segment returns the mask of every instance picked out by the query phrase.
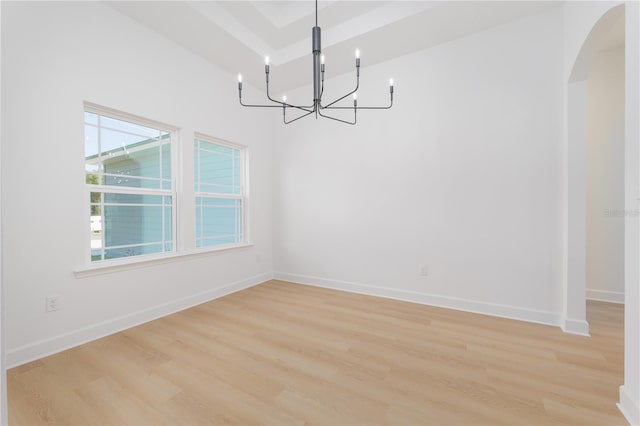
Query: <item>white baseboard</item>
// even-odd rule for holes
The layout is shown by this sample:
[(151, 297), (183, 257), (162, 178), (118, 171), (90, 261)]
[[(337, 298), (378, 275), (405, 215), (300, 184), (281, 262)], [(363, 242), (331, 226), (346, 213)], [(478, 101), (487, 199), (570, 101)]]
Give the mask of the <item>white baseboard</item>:
[(624, 385), (620, 387), (620, 401), (617, 405), (619, 409), (631, 426), (636, 426), (640, 425), (640, 407), (637, 402), (632, 399), (627, 392)]
[(6, 352), (6, 363), (8, 369), (27, 363), (106, 336), (183, 310), (215, 299), (259, 284), (272, 279), (272, 273), (265, 273), (232, 283), (164, 304), (139, 311), (63, 334), (42, 340), (10, 350)]
[(624, 304), (624, 292), (619, 292), (609, 291), (590, 289), (586, 289), (586, 299), (614, 303)]
[(579, 335), (586, 336), (590, 336), (589, 331), (589, 323), (585, 320), (580, 320), (567, 318), (563, 317), (561, 320), (561, 329), (566, 333)]
[(512, 306), (482, 302), (466, 299), (422, 293), (385, 287), (380, 287), (363, 284), (281, 272), (274, 272), (273, 278), (299, 284), (308, 285), (368, 295), (376, 296), (422, 304), (506, 318), (549, 325), (560, 326), (560, 315), (550, 312), (535, 310)]

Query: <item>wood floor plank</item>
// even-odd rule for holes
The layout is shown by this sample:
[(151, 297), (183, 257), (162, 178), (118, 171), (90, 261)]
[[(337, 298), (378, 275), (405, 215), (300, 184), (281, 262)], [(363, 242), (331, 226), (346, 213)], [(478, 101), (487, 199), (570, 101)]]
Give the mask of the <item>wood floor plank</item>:
[(588, 301), (591, 337), (563, 334), (559, 328), (272, 280), (272, 281), (7, 371), (10, 425), (68, 424), (169, 425), (258, 424), (287, 425), (317, 424), (334, 425), (480, 424), (593, 425), (627, 424), (615, 406), (623, 376), (623, 305)]

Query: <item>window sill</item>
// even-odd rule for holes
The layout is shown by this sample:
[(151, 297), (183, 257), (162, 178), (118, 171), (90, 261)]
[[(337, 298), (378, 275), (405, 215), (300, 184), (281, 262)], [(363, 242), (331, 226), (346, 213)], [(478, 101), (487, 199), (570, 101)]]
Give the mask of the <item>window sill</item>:
[(212, 248), (208, 247), (179, 253), (178, 252), (158, 255), (139, 256), (134, 258), (118, 259), (103, 261), (73, 270), (76, 278), (83, 278), (112, 273), (164, 264), (181, 261), (227, 251), (254, 246), (251, 242), (227, 246), (223, 246)]

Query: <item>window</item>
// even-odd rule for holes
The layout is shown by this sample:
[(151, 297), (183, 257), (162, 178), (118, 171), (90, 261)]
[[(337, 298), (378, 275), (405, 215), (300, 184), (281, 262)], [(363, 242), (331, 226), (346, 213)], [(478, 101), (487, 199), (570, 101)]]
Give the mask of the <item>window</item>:
[(172, 142), (175, 138), (176, 129), (151, 121), (91, 105), (85, 103), (85, 172), (89, 203), (91, 262), (127, 257), (174, 251), (175, 229), (175, 202), (176, 198), (172, 176)]
[(210, 137), (198, 134), (194, 141), (194, 172), (196, 215), (195, 219), (196, 235), (196, 247), (237, 244), (245, 242), (245, 212), (246, 208), (245, 177), (245, 148)]

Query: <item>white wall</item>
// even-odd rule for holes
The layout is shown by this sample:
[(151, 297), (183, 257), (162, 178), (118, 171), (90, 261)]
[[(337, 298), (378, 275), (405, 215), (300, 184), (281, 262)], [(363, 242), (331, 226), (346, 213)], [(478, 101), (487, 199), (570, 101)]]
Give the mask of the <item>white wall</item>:
[[(5, 336), (4, 328), (5, 326), (3, 305), (4, 305), (3, 291), (2, 272), (3, 257), (2, 252), (2, 169), (2, 162), (0, 161), (0, 425), (4, 425), (8, 424), (7, 402), (6, 385), (5, 348), (4, 340)], [(0, 54), (0, 83), (2, 80), (2, 59)], [(0, 104), (0, 136), (1, 134), (2, 124), (1, 101)], [(0, 142), (0, 159), (2, 158), (2, 145)], [(2, 7), (0, 7), (0, 23), (2, 18)], [(2, 44), (2, 35), (0, 30), (0, 47)]]
[(625, 223), (625, 353), (624, 384), (620, 389), (620, 409), (632, 425), (640, 425), (640, 228), (638, 212), (640, 208), (640, 119), (640, 49), (640, 6), (638, 2), (628, 1), (625, 7), (625, 153), (625, 206), (627, 213)]
[[(275, 276), (286, 279), (559, 325), (560, 314), (554, 278), (555, 219), (559, 210), (557, 195), (561, 133), (563, 76), (562, 9), (556, 8), (535, 16), (369, 68), (363, 51), (359, 105), (387, 102), (387, 79), (394, 76), (396, 105), (389, 111), (362, 111), (356, 127), (307, 119), (282, 129), (277, 146), (278, 167), (275, 192)], [(325, 93), (328, 98), (351, 85), (352, 75), (328, 81)], [(310, 88), (292, 95), (289, 99), (308, 97)], [(421, 266), (428, 266), (428, 276), (421, 276)]]
[(586, 102), (587, 96), (586, 81), (569, 82), (567, 86), (568, 112), (567, 119), (568, 134), (565, 155), (569, 160), (564, 169), (566, 174), (565, 186), (566, 213), (564, 227), (565, 235), (566, 276), (560, 288), (566, 283), (563, 296), (564, 300), (561, 327), (566, 332), (588, 335), (588, 324), (586, 320), (586, 220), (586, 146)]
[[(565, 83), (586, 34), (600, 14), (613, 3), (567, 4), (564, 25), (558, 9), (373, 67), (367, 67), (364, 51), (360, 104), (386, 102), (388, 76), (396, 79), (396, 106), (390, 112), (362, 112), (359, 127), (307, 120), (281, 128), (271, 113), (234, 109), (237, 94), (234, 78), (99, 3), (2, 3), (2, 191), (3, 299), (12, 301), (5, 311), (10, 366), (267, 278), (274, 268), (282, 278), (556, 324), (561, 312), (558, 253), (559, 183)], [(77, 279), (73, 273), (84, 261), (85, 200), (83, 186), (82, 104), (83, 99), (181, 127), (187, 153), (190, 133), (195, 130), (249, 145), (251, 157), (253, 247), (120, 272)], [(621, 390), (621, 405), (637, 419), (640, 382), (637, 258), (634, 265), (626, 264), (625, 386)], [(638, 5), (629, 3), (634, 33), (627, 32), (627, 49), (635, 49), (635, 56), (627, 57), (627, 94), (631, 86), (636, 96), (627, 100), (627, 115), (638, 118)], [(638, 122), (627, 120), (627, 165), (627, 208), (637, 209), (637, 155), (630, 158), (630, 146), (637, 150)], [(637, 218), (627, 217), (627, 259), (637, 255)], [(44, 297), (51, 294), (62, 295), (62, 310), (51, 314), (44, 313)], [(328, 82), (327, 96), (347, 88), (351, 80), (342, 77)], [(271, 184), (274, 194), (275, 266), (271, 266)], [(268, 133), (277, 125), (277, 163), (272, 163)], [(428, 266), (428, 277), (419, 275), (422, 265)]]
[(586, 104), (587, 126), (586, 148), (587, 154), (586, 231), (586, 286), (587, 298), (620, 303), (624, 303), (624, 104), (624, 46), (613, 50), (602, 51), (594, 58), (587, 81), (587, 100)]
[[(116, 12), (106, 4), (97, 2), (41, 3), (2, 3), (2, 181), (3, 261), (2, 280), (6, 301), (6, 348), (9, 367), (114, 331), (268, 279), (272, 272), (271, 195), (271, 142), (265, 135), (273, 122), (258, 112), (240, 109), (235, 78)], [(205, 255), (177, 258), (171, 262), (77, 278), (73, 272), (85, 265), (87, 208), (84, 184), (83, 104), (84, 100), (181, 127), (180, 150), (185, 165), (182, 178), (192, 175), (192, 134), (197, 131), (249, 146), (250, 158), (251, 205), (250, 230), (255, 246)], [(61, 296), (61, 310), (45, 314), (44, 301), (47, 295)], [(191, 215), (178, 218), (186, 231), (194, 227)]]

